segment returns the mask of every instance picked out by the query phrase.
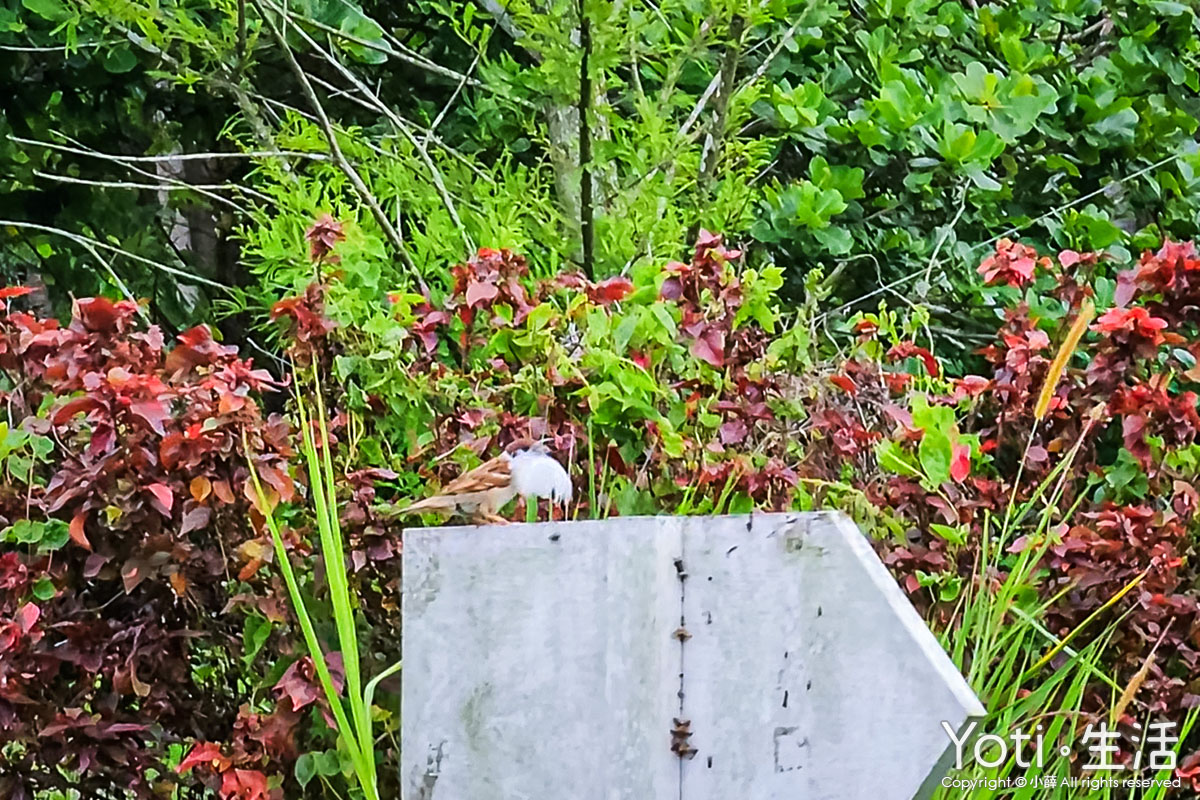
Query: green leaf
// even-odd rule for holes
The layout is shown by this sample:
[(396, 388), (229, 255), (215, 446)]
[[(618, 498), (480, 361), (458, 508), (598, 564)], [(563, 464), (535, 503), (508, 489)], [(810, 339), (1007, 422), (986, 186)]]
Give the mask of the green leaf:
[(69, 524), (59, 519), (49, 519), (43, 525), (43, 530), (38, 548), (39, 552), (50, 552), (58, 550), (66, 544), (69, 539)]
[(899, 444), (892, 440), (883, 440), (878, 447), (876, 454), (880, 468), (892, 473), (911, 477), (919, 475), (920, 471), (907, 452), (903, 450)]
[(74, 16), (67, 6), (58, 0), (22, 0), (22, 5), (26, 8), (39, 16), (52, 22), (62, 22)]
[(342, 773), (343, 769), (341, 759), (337, 750), (328, 750), (317, 754), (316, 753), (315, 764), (316, 773), (324, 777), (332, 777)]
[(1167, 0), (1157, 0), (1149, 5), (1158, 13), (1163, 15), (1172, 17), (1179, 16), (1189, 13), (1191, 10), (1188, 5), (1176, 2), (1170, 2)]
[(32, 459), (21, 455), (13, 454), (6, 459), (7, 467), (10, 474), (19, 481), (23, 483), (28, 483), (30, 479), (30, 473), (33, 463)]
[(6, 542), (18, 544), (31, 544), (39, 542), (44, 531), (43, 524), (27, 519), (19, 519), (3, 531), (3, 537)]
[(37, 599), (43, 601), (47, 601), (53, 598), (56, 594), (56, 590), (53, 581), (47, 577), (42, 577), (33, 585), (32, 590), (33, 596)]
[(930, 523), (930, 529), (939, 536), (949, 542), (960, 545), (965, 544), (965, 531), (960, 527), (951, 526), (935, 523)]
[(944, 432), (937, 429), (926, 429), (918, 449), (918, 456), (925, 476), (931, 485), (936, 487), (941, 485), (950, 479), (950, 468), (953, 452), (951, 438)]
[(1118, 453), (1117, 462), (1108, 469), (1105, 475), (1105, 482), (1113, 491), (1115, 497), (1120, 500), (1135, 499), (1141, 499), (1145, 497), (1149, 489), (1147, 476), (1143, 470), (1139, 461), (1127, 449), (1123, 448)]
[(941, 585), (938, 592), (940, 600), (947, 603), (952, 602), (960, 595), (963, 584), (961, 576), (956, 575), (949, 576)]
[(935, 429), (949, 436), (957, 428), (953, 410), (948, 407), (940, 405), (930, 405), (925, 397), (921, 395), (915, 395), (913, 399), (912, 416), (914, 426), (923, 430)]
[(122, 74), (130, 72), (138, 63), (138, 59), (128, 46), (111, 49), (102, 56), (102, 64), (105, 70), (114, 74)]
[(312, 752), (305, 752), (296, 761), (294, 767), (294, 774), (297, 781), (301, 787), (306, 787), (315, 775), (317, 771), (316, 758)]
[(1137, 112), (1130, 108), (1123, 108), (1097, 121), (1093, 126), (1093, 130), (1121, 141), (1131, 142), (1134, 140), (1139, 119)]
[(834, 226), (830, 226), (813, 231), (813, 235), (827, 250), (832, 255), (845, 255), (852, 250), (854, 241), (851, 232), (845, 228)]
[(38, 435), (33, 435), (30, 439), (30, 443), (34, 452), (35, 457), (39, 460), (44, 460), (54, 450), (54, 442), (50, 437)]
[(632, 312), (624, 319), (620, 323), (614, 333), (612, 345), (613, 350), (619, 354), (624, 353), (637, 328), (640, 321), (640, 313)]
[(253, 663), (258, 654), (266, 643), (271, 633), (273, 627), (271, 622), (265, 618), (253, 613), (245, 618), (243, 633), (243, 652), (242, 661), (248, 666)]
[(967, 176), (975, 186), (986, 191), (998, 191), (1002, 188), (1001, 184), (989, 176), (977, 167), (973, 166), (964, 170)]

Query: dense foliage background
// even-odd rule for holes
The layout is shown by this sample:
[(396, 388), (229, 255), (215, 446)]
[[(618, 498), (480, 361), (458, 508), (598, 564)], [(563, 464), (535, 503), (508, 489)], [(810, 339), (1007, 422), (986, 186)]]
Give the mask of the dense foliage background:
[[(1200, 783), (1200, 739), (1189, 735), (1200, 695), (1195, 547), (1200, 261), (1190, 244), (1200, 219), (1200, 35), (1192, 6), (1164, 1), (965, 2), (466, 2), (353, 4), (347, 0), (175, 2), (4, 0), (0, 12), (0, 272), (0, 364), (7, 418), (0, 427), (0, 795), (15, 797), (357, 797), (349, 762), (288, 596), (267, 520), (276, 521), (323, 640), (335, 643), (331, 591), (297, 436), (301, 410), (319, 394), (326, 406), (365, 674), (377, 674), (398, 657), (399, 523), (392, 512), (524, 435), (546, 437), (576, 479), (578, 517), (837, 507), (855, 516), (990, 708), (989, 731), (1053, 721), (1048, 736), (1076, 746), (1089, 723), (1120, 729), (1122, 763), (1134, 764), (1150, 722), (1177, 722), (1177, 776)], [(397, 677), (374, 698), (381, 796), (396, 796)], [(1046, 775), (1076, 774), (1087, 749), (1045, 765)], [(336, 652), (327, 661), (340, 687), (345, 668)], [(979, 775), (1015, 775), (1013, 759)]]

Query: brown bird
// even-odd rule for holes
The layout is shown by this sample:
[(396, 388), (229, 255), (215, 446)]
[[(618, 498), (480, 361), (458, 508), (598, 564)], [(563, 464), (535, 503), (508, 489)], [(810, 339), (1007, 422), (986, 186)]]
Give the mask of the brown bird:
[(503, 453), (454, 479), (437, 494), (406, 507), (399, 513), (406, 514), (432, 512), (464, 514), (476, 522), (507, 523), (497, 512), (515, 497), (548, 497), (553, 502), (569, 503), (572, 493), (571, 481), (566, 471), (549, 453), (543, 443), (523, 438), (510, 444)]

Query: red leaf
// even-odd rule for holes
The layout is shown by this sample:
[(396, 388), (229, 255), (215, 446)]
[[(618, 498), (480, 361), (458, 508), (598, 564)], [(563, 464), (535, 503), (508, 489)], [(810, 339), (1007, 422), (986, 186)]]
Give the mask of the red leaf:
[(54, 411), (50, 421), (55, 425), (63, 425), (80, 412), (89, 414), (93, 411), (104, 408), (103, 404), (94, 397), (82, 396), (68, 401)]
[(131, 412), (142, 419), (160, 436), (165, 434), (164, 422), (170, 419), (167, 407), (162, 400), (150, 400), (133, 402), (130, 407)]
[(719, 246), (722, 242), (722, 235), (714, 233), (702, 228), (698, 233), (695, 245), (697, 249)]
[(318, 261), (326, 257), (337, 243), (346, 239), (342, 224), (329, 214), (323, 214), (305, 233), (305, 238), (310, 244), (310, 256), (313, 261)]
[(0, 300), (4, 300), (27, 295), (33, 292), (32, 288), (24, 286), (14, 286), (10, 287), (0, 288)]
[(956, 389), (960, 389), (967, 395), (971, 397), (977, 397), (991, 385), (991, 381), (984, 377), (972, 375), (967, 375), (960, 379), (956, 385)]
[(160, 482), (156, 482), (145, 487), (153, 496), (152, 505), (161, 513), (166, 517), (170, 517), (174, 499), (174, 495), (170, 487), (165, 484)]
[(967, 444), (956, 443), (953, 446), (950, 468), (951, 477), (957, 482), (961, 483), (967, 478), (970, 472), (970, 448)]
[(717, 368), (724, 367), (724, 355), (725, 339), (723, 331), (713, 326), (708, 326), (694, 341), (690, 350), (694, 356)]
[(1058, 258), (1060, 263), (1064, 268), (1068, 268), (1074, 265), (1080, 261), (1081, 257), (1078, 252), (1071, 250), (1062, 250), (1059, 254)]
[(830, 382), (853, 396), (857, 394), (857, 387), (853, 380), (847, 376), (843, 375), (835, 375), (830, 377)]
[(92, 551), (92, 547), (85, 533), (86, 512), (82, 511), (74, 516), (69, 526), (69, 534), (71, 539), (88, 551)]
[(295, 497), (295, 489), (294, 482), (284, 470), (268, 465), (259, 466), (259, 477), (271, 487), (275, 489), (281, 499), (286, 502), (290, 502)]
[(873, 320), (867, 319), (861, 319), (853, 327), (853, 331), (860, 336), (869, 337), (878, 332), (879, 327), (878, 323)]
[(499, 289), (494, 283), (484, 282), (472, 281), (467, 288), (465, 295), (467, 306), (473, 308), (482, 303), (494, 300), (499, 294)]
[(297, 712), (316, 702), (321, 696), (321, 690), (318, 685), (312, 661), (309, 657), (304, 657), (292, 663), (287, 669), (273, 688), (276, 694), (281, 700), (285, 697), (290, 701), (291, 709)]
[(227, 769), (232, 762), (222, 754), (218, 744), (210, 742), (198, 742), (176, 768), (177, 773), (183, 774), (198, 766), (206, 766), (219, 773)]
[(183, 517), (180, 532), (181, 536), (195, 530), (201, 529), (208, 525), (211, 517), (211, 511), (209, 507), (197, 504), (193, 504), (191, 508), (186, 509)]
[(116, 440), (116, 432), (113, 426), (107, 422), (96, 423), (93, 428), (88, 450), (88, 456), (96, 460), (110, 451)]
[(235, 501), (235, 497), (227, 481), (223, 480), (217, 480), (212, 483), (213, 492), (223, 503), (230, 504)]
[(597, 284), (588, 291), (590, 301), (604, 305), (622, 300), (634, 290), (634, 284), (625, 276), (614, 276)]
[[(293, 711), (299, 711), (311, 704), (325, 700), (311, 656), (305, 656), (292, 663), (272, 689), (281, 700), (286, 696), (290, 703)], [(340, 653), (332, 653), (326, 656), (326, 661), (335, 690), (340, 693), (344, 684), (344, 674)]]
[(910, 341), (904, 341), (893, 346), (887, 353), (887, 357), (891, 360), (912, 357), (917, 357), (922, 361), (927, 374), (931, 377), (937, 377), (939, 373), (939, 367), (936, 359), (930, 351)]
[(124, 303), (115, 304), (110, 300), (104, 297), (96, 297), (76, 300), (76, 316), (86, 330), (103, 333), (111, 333), (117, 330), (124, 314)]
[(266, 774), (258, 770), (233, 769), (224, 773), (222, 777), (221, 800), (269, 800), (269, 792)]
[(159, 444), (159, 457), (162, 464), (167, 470), (173, 470), (179, 463), (183, 456), (186, 446), (185, 434), (173, 432), (164, 437)]
[(1030, 541), (1028, 536), (1020, 536), (1007, 548), (1007, 552), (1012, 553), (1019, 553), (1028, 548)]
[(741, 419), (733, 419), (722, 424), (719, 429), (719, 435), (721, 443), (725, 445), (738, 444), (745, 440), (748, 434), (748, 428), (746, 423)]
[(15, 620), (19, 626), (22, 633), (28, 633), (37, 622), (41, 615), (40, 608), (35, 604), (31, 603), (27, 603), (16, 611)]
[(83, 574), (85, 578), (94, 578), (109, 561), (109, 557), (99, 554), (94, 553), (87, 558), (84, 565)]

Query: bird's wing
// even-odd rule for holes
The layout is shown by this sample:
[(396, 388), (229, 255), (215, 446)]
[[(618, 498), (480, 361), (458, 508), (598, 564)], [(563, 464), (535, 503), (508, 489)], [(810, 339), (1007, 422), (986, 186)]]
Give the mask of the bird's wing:
[(457, 507), (456, 499), (477, 496), (481, 493), (510, 485), (511, 481), (510, 458), (506, 455), (500, 455), (461, 475), (447, 484), (440, 492), (410, 505), (399, 513), (408, 514), (429, 511), (452, 511)]
[(446, 485), (438, 494), (444, 496), (451, 496), (469, 494), (510, 485), (511, 477), (510, 458), (506, 455), (500, 455), (463, 474)]

